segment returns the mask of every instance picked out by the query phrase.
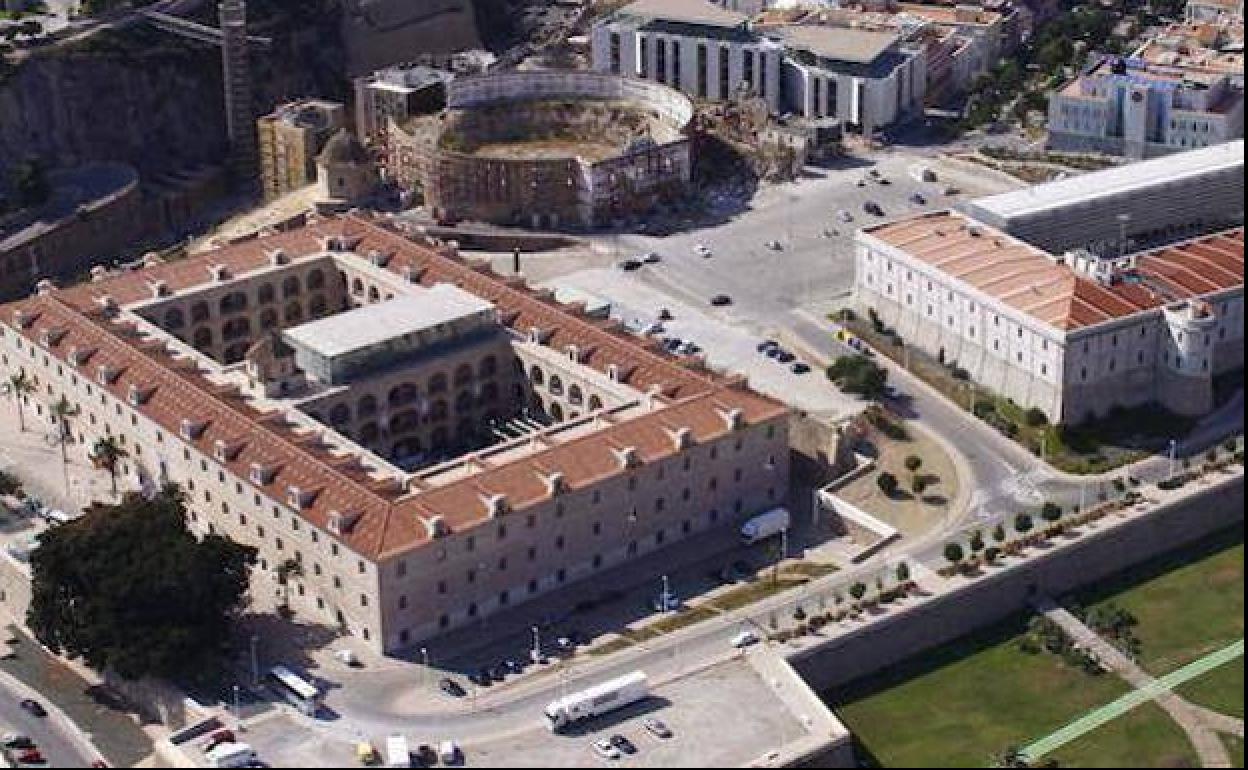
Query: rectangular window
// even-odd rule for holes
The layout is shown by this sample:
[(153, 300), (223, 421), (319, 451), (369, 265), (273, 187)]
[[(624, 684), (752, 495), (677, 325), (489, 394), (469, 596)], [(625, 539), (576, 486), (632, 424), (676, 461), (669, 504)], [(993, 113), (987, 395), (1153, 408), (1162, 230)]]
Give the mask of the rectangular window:
[(719, 99), (725, 101), (729, 98), (730, 87), (729, 78), (729, 50), (726, 46), (719, 49)]
[(707, 48), (706, 44), (700, 43), (697, 47), (696, 62), (697, 60), (697, 88), (696, 93), (698, 97), (703, 99), (707, 98), (708, 92), (708, 82), (709, 74), (707, 69), (708, 65)]
[(641, 78), (646, 78), (648, 73), (648, 39), (641, 36), (639, 44), (639, 51), (638, 74)]
[(659, 83), (667, 83), (666, 58), (666, 41), (660, 39), (656, 41), (656, 67), (655, 78)]
[(609, 54), (610, 60), (609, 65), (611, 73), (616, 74), (620, 74), (620, 35), (617, 33), (610, 33)]

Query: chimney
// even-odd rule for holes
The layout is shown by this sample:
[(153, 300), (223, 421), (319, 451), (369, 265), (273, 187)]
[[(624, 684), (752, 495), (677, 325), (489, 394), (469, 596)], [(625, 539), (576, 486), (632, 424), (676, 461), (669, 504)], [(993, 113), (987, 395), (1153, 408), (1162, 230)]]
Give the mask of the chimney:
[(497, 518), (504, 515), (509, 512), (507, 497), (502, 494), (493, 494), (491, 495), (483, 495), (482, 500), (485, 505), (488, 514), (490, 518)]
[(290, 259), (284, 250), (280, 248), (272, 249), (268, 254), (268, 258), (271, 265), (276, 266), (280, 266), (288, 264)]
[(206, 423), (187, 418), (183, 418), (180, 423), (180, 434), (183, 439), (190, 441), (197, 440), (202, 434), (206, 427)]
[(687, 426), (682, 426), (668, 432), (672, 439), (674, 447), (678, 450), (683, 450), (693, 446), (693, 435), (691, 429)]
[(270, 466), (257, 463), (252, 463), (249, 472), (249, 478), (252, 483), (258, 486), (263, 486), (272, 483), (276, 474), (276, 469)]
[(641, 459), (637, 451), (636, 447), (630, 446), (612, 450), (616, 456), (622, 469), (627, 469), (634, 468), (641, 465)]
[(548, 496), (554, 497), (565, 491), (565, 483), (564, 476), (562, 472), (555, 471), (543, 477), (543, 480), (547, 488)]
[(332, 534), (340, 536), (348, 534), (353, 530), (357, 522), (362, 518), (362, 514), (358, 512), (343, 512), (336, 510), (331, 510), (327, 519), (327, 529)]

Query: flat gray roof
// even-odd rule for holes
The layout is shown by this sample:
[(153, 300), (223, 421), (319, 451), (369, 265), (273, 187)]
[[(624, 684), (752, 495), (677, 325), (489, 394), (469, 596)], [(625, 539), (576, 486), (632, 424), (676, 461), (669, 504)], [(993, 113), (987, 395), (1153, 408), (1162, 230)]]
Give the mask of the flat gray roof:
[(727, 10), (706, 0), (637, 0), (620, 9), (619, 13), (632, 16), (709, 26), (734, 27), (741, 25), (748, 21), (748, 16), (739, 12)]
[(869, 65), (896, 44), (898, 37), (891, 33), (826, 25), (796, 24), (779, 27), (773, 31), (780, 36), (787, 45), (807, 51), (821, 58)]
[(1142, 191), (1174, 181), (1237, 168), (1242, 170), (1244, 162), (1244, 143), (1243, 139), (1081, 175), (975, 200), (968, 205), (968, 211), (989, 213), (1006, 220), (1086, 200), (1093, 200), (1138, 191)]
[(437, 284), (430, 288), (417, 288), (414, 293), (397, 296), (391, 300), (366, 306), (287, 329), (282, 333), (290, 344), (326, 357), (334, 357), (380, 345), (386, 341), (490, 310), (494, 307), (491, 303), (449, 284)]

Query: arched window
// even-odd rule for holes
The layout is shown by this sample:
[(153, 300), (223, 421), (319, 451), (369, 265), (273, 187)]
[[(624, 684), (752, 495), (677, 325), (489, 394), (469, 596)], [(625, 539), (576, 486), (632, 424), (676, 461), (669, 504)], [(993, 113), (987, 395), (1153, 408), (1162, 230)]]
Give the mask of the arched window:
[(418, 390), (415, 385), (408, 383), (404, 383), (391, 389), (388, 397), (388, 401), (391, 406), (397, 406), (409, 403), (416, 400), (418, 396)]
[(368, 303), (374, 303), (380, 301), (380, 293), (376, 287), (369, 287), (368, 292)]
[(364, 287), (362, 281), (359, 277), (353, 279), (351, 286), (352, 286), (352, 293), (356, 294), (360, 294), (364, 292)]
[(345, 404), (340, 403), (334, 406), (330, 411), (329, 415), (330, 423), (335, 426), (347, 424), (351, 418), (350, 408)]
[(284, 315), (286, 323), (299, 322), (302, 319), (303, 313), (301, 305), (297, 302), (291, 302), (286, 306)]
[(591, 411), (602, 409), (603, 405), (601, 399), (596, 395), (591, 395), (588, 402), (588, 406)]
[(560, 423), (563, 419), (563, 411), (561, 405), (557, 403), (552, 403), (550, 407), (550, 415), (553, 420)]
[(195, 331), (193, 338), (193, 346), (201, 351), (212, 346), (213, 342), (213, 335), (211, 329), (205, 327)]
[(376, 398), (373, 395), (369, 394), (364, 396), (359, 401), (356, 409), (358, 417), (366, 417), (375, 414), (377, 410)]
[(277, 313), (274, 309), (270, 308), (265, 310), (261, 313), (260, 320), (260, 325), (262, 329), (270, 329), (276, 327), (278, 322)]
[(244, 358), (249, 346), (246, 342), (240, 342), (229, 347), (225, 350), (223, 355), (224, 363), (228, 364), (232, 364), (236, 363)]
[(462, 386), (472, 381), (473, 377), (473, 371), (471, 366), (467, 364), (463, 364), (456, 368), (454, 376), (454, 383), (457, 387)]
[(185, 322), (184, 316), (182, 310), (177, 307), (172, 307), (165, 313), (164, 320), (164, 326), (168, 329), (178, 329), (182, 328)]
[(562, 395), (563, 391), (563, 385), (560, 377), (556, 375), (552, 375), (549, 384), (549, 391), (555, 395)]
[(248, 303), (247, 296), (242, 292), (236, 291), (226, 294), (220, 301), (220, 313), (225, 314), (242, 311), (247, 307)]
[(257, 294), (258, 302), (261, 304), (268, 304), (273, 302), (275, 298), (275, 290), (272, 284), (264, 283), (258, 289)]
[(445, 392), (448, 386), (447, 376), (443, 373), (438, 373), (430, 379), (428, 387), (428, 393), (435, 394)]
[(308, 275), (306, 282), (307, 287), (311, 290), (319, 290), (324, 288), (325, 284), (325, 280), (324, 273), (319, 268), (311, 271)]
[(192, 323), (196, 323), (208, 320), (211, 314), (209, 306), (206, 302), (200, 301), (192, 305), (191, 310), (191, 319)]
[(495, 357), (491, 355), (483, 359), (479, 367), (479, 374), (481, 378), (486, 378), (494, 376), (497, 370), (497, 361)]
[(580, 405), (583, 401), (583, 396), (581, 388), (577, 385), (573, 384), (568, 388), (568, 398), (570, 403), (574, 405)]
[(291, 275), (286, 278), (282, 284), (282, 292), (283, 298), (288, 298), (298, 296), (301, 291), (300, 283), (298, 277)]
[(537, 366), (533, 366), (530, 371), (530, 379), (533, 385), (540, 386), (544, 383), (544, 374), (541, 368)]
[(230, 341), (250, 335), (251, 330), (250, 325), (250, 321), (245, 317), (240, 317), (229, 320), (225, 323), (222, 330), (223, 340)]

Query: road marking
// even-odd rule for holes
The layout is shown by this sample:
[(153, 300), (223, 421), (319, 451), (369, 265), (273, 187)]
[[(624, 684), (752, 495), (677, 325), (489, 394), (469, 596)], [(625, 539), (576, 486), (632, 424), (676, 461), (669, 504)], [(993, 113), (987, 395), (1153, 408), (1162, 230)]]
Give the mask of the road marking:
[(1022, 749), (1022, 754), (1030, 761), (1034, 761), (1090, 732), (1155, 697), (1237, 658), (1244, 654), (1244, 639), (1239, 640), (1227, 646), (1162, 677), (1155, 679), (1148, 684), (1088, 713), (1047, 736), (1036, 741)]

